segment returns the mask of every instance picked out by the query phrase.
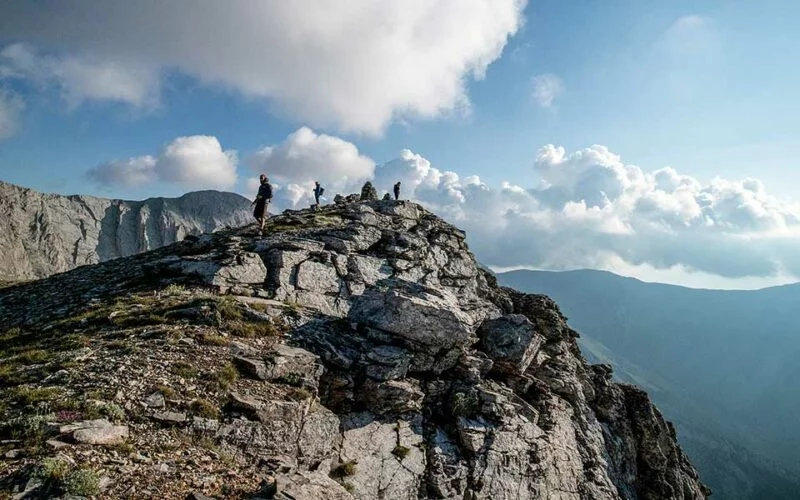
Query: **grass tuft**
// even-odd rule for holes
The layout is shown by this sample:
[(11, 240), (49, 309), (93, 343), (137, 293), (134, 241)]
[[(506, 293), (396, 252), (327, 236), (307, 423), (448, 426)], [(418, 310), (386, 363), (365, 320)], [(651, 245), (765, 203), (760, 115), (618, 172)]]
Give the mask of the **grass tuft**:
[(218, 407), (207, 400), (203, 399), (194, 400), (190, 405), (190, 410), (194, 415), (205, 418), (214, 419), (218, 419), (220, 415)]
[(177, 361), (172, 364), (171, 369), (172, 373), (176, 375), (186, 379), (193, 378), (197, 376), (197, 369), (189, 363), (182, 361)]

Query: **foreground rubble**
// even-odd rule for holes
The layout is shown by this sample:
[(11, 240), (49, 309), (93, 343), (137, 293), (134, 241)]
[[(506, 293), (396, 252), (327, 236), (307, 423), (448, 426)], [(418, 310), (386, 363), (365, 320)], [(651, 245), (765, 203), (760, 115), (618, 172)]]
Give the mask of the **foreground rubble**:
[(604, 499), (700, 499), (709, 493), (675, 441), (675, 431), (638, 388), (613, 383), (608, 365), (589, 366), (581, 356), (573, 332), (551, 299), (498, 287), (491, 275), (480, 269), (464, 243), (464, 234), (414, 203), (388, 201), (343, 201), (337, 205), (273, 217), (263, 238), (250, 227), (191, 238), (163, 249), (76, 270), (38, 282), (0, 289), (0, 324), (6, 325), (1, 363), (3, 432), (0, 488), (13, 498), (68, 494), (116, 498), (315, 498)]

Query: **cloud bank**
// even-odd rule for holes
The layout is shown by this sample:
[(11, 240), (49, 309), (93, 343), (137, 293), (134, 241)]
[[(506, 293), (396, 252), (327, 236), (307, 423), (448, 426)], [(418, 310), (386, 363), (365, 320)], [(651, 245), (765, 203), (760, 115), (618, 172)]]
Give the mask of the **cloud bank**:
[(19, 42), (4, 49), (5, 74), (57, 86), (68, 103), (74, 106), (88, 99), (118, 101), (137, 107), (150, 107), (159, 102), (161, 75), (175, 70), (208, 84), (247, 96), (269, 100), (273, 107), (298, 121), (350, 131), (379, 135), (393, 119), (432, 118), (469, 107), (466, 85), (470, 79), (482, 79), (489, 65), (500, 56), (507, 41), (521, 26), (526, 0), (410, 0), (399, 2), (300, 0), (248, 1), (187, 0), (127, 2), (99, 2), (88, 0), (41, 2), (11, 0), (4, 2), (0, 30), (5, 39)]
[[(670, 167), (649, 171), (623, 162), (621, 157), (600, 144), (572, 152), (554, 145), (543, 146), (532, 160), (531, 177), (523, 185), (507, 182), (493, 188), (476, 176), (464, 176), (435, 167), (425, 157), (410, 150), (402, 150), (399, 157), (378, 165), (347, 141), (302, 127), (281, 142), (256, 151), (247, 157), (243, 195), (252, 196), (257, 188), (257, 173), (269, 174), (275, 188), (275, 210), (310, 206), (314, 179), (322, 182), (329, 203), (336, 193), (358, 192), (363, 182), (371, 179), (382, 196), (397, 180), (402, 181), (402, 198), (415, 200), (467, 231), (471, 248), (483, 263), (498, 269), (523, 268), (554, 269), (596, 268), (663, 280), (671, 275), (688, 284), (693, 276), (724, 284), (789, 282), (800, 276), (800, 205), (771, 196), (759, 179), (727, 180), (719, 177), (705, 184)], [(217, 138), (205, 136), (181, 137), (168, 144), (158, 156), (144, 156), (103, 164), (89, 171), (89, 177), (102, 184), (142, 185), (159, 180), (191, 187), (231, 188), (237, 180), (237, 154), (223, 150)]]

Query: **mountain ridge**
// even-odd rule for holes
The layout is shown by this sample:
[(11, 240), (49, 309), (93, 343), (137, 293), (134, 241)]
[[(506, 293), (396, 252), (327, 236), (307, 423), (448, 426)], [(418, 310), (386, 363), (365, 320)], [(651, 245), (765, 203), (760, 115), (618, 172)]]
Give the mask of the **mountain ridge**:
[(177, 198), (149, 198), (141, 201), (117, 200), (81, 195), (63, 195), (44, 193), (0, 181), (0, 281), (14, 281), (41, 278), (80, 266), (131, 255), (177, 241), (188, 235), (214, 231), (227, 226), (239, 226), (249, 222), (249, 201), (239, 195), (211, 190), (189, 193)]
[(44, 495), (75, 491), (74, 473), (54, 474), (52, 462), (67, 463), (107, 497), (130, 495), (165, 498), (248, 497), (306, 500), (317, 498), (421, 498), (700, 499), (710, 493), (676, 442), (675, 431), (639, 387), (613, 383), (609, 365), (589, 365), (580, 354), (574, 332), (551, 299), (498, 286), (491, 275), (479, 269), (465, 242), (465, 234), (415, 203), (359, 200), (355, 194), (338, 204), (271, 217), (263, 237), (251, 226), (191, 237), (159, 249), (0, 289), (0, 321), (7, 326), (0, 433), (16, 438), (3, 449), (7, 472), (0, 485), (14, 492)]

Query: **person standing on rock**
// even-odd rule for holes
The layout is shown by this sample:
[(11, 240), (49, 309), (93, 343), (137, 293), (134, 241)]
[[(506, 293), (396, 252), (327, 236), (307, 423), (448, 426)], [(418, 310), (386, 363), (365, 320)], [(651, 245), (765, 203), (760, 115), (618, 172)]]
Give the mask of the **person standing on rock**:
[(401, 182), (399, 181), (394, 185), (393, 189), (395, 201), (396, 200), (400, 199), (399, 198)]
[(268, 216), (269, 203), (271, 202), (273, 193), (271, 183), (270, 185), (269, 180), (265, 174), (260, 174), (260, 184), (257, 196), (251, 205), (256, 205), (253, 214), (257, 221), (258, 221), (261, 232), (263, 232), (265, 221)]
[(320, 198), (324, 192), (324, 188), (320, 185), (319, 181), (315, 181), (314, 195), (316, 204), (317, 208), (318, 207), (320, 203)]

